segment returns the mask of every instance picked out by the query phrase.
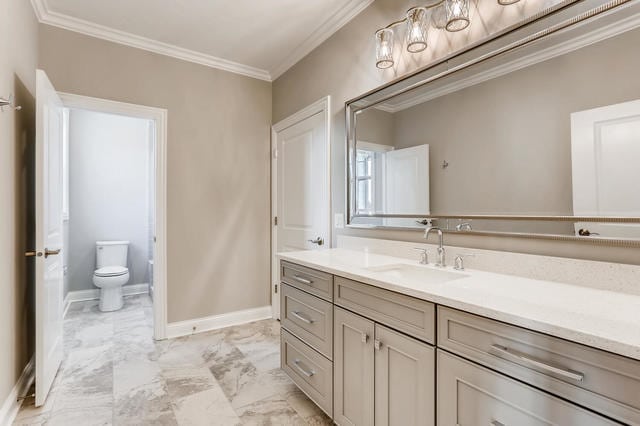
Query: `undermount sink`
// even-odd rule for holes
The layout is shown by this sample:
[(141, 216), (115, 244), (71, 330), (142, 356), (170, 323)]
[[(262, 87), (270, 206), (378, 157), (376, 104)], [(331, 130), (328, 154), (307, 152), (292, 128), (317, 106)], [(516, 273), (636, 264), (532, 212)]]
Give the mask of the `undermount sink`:
[(390, 265), (386, 265), (366, 268), (367, 270), (372, 272), (381, 273), (393, 278), (415, 280), (425, 284), (438, 284), (447, 282), (468, 277), (468, 275), (462, 273), (436, 269), (413, 265), (407, 264), (392, 264)]

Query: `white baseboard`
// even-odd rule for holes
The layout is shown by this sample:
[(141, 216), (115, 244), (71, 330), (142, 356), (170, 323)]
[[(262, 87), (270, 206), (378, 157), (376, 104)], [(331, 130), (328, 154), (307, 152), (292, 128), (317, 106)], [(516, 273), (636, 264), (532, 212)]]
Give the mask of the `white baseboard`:
[[(98, 300), (100, 297), (100, 291), (99, 287), (94, 289), (72, 291), (68, 292), (64, 300), (64, 316), (66, 316), (67, 311), (71, 303), (76, 302), (83, 301)], [(140, 284), (123, 285), (123, 295), (128, 296), (148, 293), (149, 289), (149, 283), (142, 283)]]
[(272, 307), (266, 306), (238, 311), (196, 319), (177, 322), (169, 323), (167, 327), (167, 337), (172, 338), (194, 334), (218, 329), (272, 318)]
[(5, 400), (0, 409), (0, 426), (7, 426), (12, 425), (19, 410), (22, 400), (18, 401), (18, 398), (25, 395), (29, 389), (34, 379), (34, 367), (35, 361), (33, 357), (32, 357), (23, 370), (17, 382)]

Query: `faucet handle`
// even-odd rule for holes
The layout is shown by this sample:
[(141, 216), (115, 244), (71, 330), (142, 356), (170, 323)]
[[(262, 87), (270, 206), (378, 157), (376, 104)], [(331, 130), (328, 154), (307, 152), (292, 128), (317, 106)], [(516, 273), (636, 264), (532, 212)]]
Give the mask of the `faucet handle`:
[(418, 247), (415, 247), (414, 250), (419, 251), (420, 251), (420, 255), (421, 255), (419, 263), (424, 265), (428, 265), (428, 253), (426, 249)]
[(465, 269), (464, 266), (464, 258), (470, 257), (474, 257), (477, 255), (473, 253), (468, 253), (470, 254), (457, 254), (454, 260), (454, 269), (457, 270), (462, 271)]

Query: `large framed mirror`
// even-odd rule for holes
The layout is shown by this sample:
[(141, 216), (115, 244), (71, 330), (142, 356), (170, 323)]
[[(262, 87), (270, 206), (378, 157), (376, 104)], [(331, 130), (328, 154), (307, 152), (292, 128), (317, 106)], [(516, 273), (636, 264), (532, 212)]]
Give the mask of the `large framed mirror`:
[(348, 166), (348, 226), (411, 229), (437, 226), (446, 231), (588, 241), (601, 244), (640, 246), (640, 6), (640, 1), (586, 1), (564, 1), (459, 53), (346, 103)]

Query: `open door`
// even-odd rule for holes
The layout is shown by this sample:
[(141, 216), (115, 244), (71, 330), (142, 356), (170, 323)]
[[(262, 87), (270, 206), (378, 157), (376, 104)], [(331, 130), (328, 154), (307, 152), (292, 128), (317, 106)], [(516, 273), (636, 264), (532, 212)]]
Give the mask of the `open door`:
[(36, 146), (35, 153), (36, 179), (35, 188), (36, 248), (25, 255), (35, 257), (36, 283), (35, 281), (36, 304), (35, 405), (40, 406), (44, 404), (63, 357), (63, 261), (61, 253), (63, 242), (63, 221), (62, 217), (63, 201), (63, 174), (62, 157), (63, 105), (55, 90), (44, 71), (36, 70)]

